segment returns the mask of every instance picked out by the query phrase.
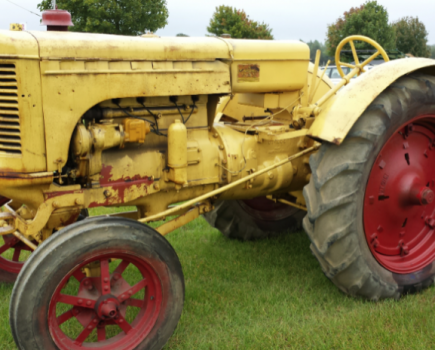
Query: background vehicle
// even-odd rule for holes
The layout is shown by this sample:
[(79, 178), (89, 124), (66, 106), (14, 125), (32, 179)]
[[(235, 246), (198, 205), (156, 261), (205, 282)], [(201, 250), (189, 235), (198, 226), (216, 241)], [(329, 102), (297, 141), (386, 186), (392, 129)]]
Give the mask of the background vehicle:
[[(333, 83), (336, 84), (340, 82), (342, 78), (338, 69), (336, 65), (331, 65), (326, 68), (325, 75), (330, 78)], [(356, 50), (359, 62), (362, 62), (370, 58), (370, 56), (377, 52), (375, 50)], [(397, 50), (385, 50), (390, 60), (400, 59), (406, 57), (403, 53)], [(351, 65), (355, 65), (353, 54), (351, 50), (342, 50), (341, 55), (345, 62), (350, 62)], [(381, 55), (380, 55), (365, 66), (365, 70), (367, 71), (385, 62)], [(343, 73), (348, 74), (352, 68), (346, 67), (342, 67)], [(324, 70), (325, 66), (320, 69)], [(355, 75), (352, 79), (356, 79)]]
[[(1, 216), (0, 234), (25, 245), (34, 251), (18, 272), (10, 304), (10, 323), (14, 339), (19, 349), (161, 349), (175, 329), (184, 305), (184, 281), (180, 261), (164, 235), (203, 214), (227, 236), (242, 239), (261, 238), (286, 229), (300, 228), (303, 210), (308, 212), (302, 223), (312, 242), (311, 248), (326, 275), (345, 293), (370, 299), (391, 298), (433, 284), (435, 256), (433, 170), (435, 101), (434, 97), (435, 78), (431, 74), (435, 61), (424, 59), (396, 60), (368, 72), (335, 94), (370, 62), (370, 58), (344, 75), (340, 63), (336, 69), (345, 77), (334, 87), (328, 78), (320, 79), (320, 51), (313, 66), (309, 64), (309, 47), (302, 42), (228, 40), (217, 38), (169, 38), (127, 37), (66, 32), (1, 32), (0, 44), (0, 195), (9, 199)], [(81, 210), (104, 206), (136, 206), (136, 211), (78, 221)], [(337, 48), (336, 62), (340, 62), (341, 48), (355, 40), (368, 41), (388, 62), (388, 56), (376, 42), (364, 37), (348, 37)], [(0, 276), (5, 281), (13, 277), (3, 263)], [(168, 218), (156, 230), (145, 224)], [(1, 247), (5, 251), (16, 243)]]

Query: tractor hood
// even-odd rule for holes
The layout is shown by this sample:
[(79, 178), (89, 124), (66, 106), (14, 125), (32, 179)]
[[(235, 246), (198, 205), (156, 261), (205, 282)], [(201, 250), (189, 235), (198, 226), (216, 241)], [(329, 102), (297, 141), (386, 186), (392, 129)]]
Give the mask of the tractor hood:
[(309, 49), (307, 45), (298, 41), (247, 40), (233, 39), (224, 39), (216, 37), (179, 37), (175, 38), (141, 37), (67, 32), (46, 32), (40, 31), (24, 32), (0, 31), (0, 55), (23, 55), (37, 56), (39, 43), (39, 55), (41, 59), (50, 59), (119, 60), (181, 61), (198, 61), (222, 59), (247, 60), (251, 59), (260, 60), (309, 60)]

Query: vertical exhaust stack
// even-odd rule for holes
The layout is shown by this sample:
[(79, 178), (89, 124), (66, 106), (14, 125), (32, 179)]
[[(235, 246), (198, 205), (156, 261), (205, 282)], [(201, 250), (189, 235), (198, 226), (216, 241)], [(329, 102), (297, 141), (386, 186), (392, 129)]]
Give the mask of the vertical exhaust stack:
[(63, 10), (59, 10), (55, 4), (54, 9), (50, 10), (43, 11), (42, 16), (42, 20), (41, 25), (47, 26), (47, 31), (68, 31), (68, 27), (74, 26), (71, 20), (71, 15), (69, 11)]

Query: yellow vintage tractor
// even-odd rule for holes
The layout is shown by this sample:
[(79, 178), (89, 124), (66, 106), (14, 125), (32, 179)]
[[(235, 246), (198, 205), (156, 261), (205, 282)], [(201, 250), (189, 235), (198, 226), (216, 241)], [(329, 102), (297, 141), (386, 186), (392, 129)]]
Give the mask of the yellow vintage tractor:
[[(15, 282), (10, 305), (10, 325), (18, 349), (71, 350), (88, 348), (104, 350), (161, 349), (173, 333), (182, 312), (184, 297), (184, 279), (178, 255), (163, 236), (201, 215), (226, 236), (239, 239), (257, 239), (304, 227), (312, 243), (311, 248), (325, 274), (345, 293), (373, 300), (392, 298), (427, 287), (434, 282), (435, 262), (435, 61), (427, 59), (404, 59), (385, 63), (349, 83), (350, 78), (364, 72), (365, 65), (381, 54), (387, 62), (389, 58), (378, 44), (365, 37), (347, 37), (337, 49), (336, 66), (350, 66), (340, 61), (340, 50), (349, 42), (357, 61), (338, 86), (333, 86), (319, 69), (319, 52), (314, 65), (309, 62), (309, 46), (297, 41), (263, 41), (214, 38), (188, 38), (128, 37), (53, 31), (44, 32), (0, 31), (0, 194), (2, 198), (0, 276), (2, 282)], [(86, 219), (87, 208), (135, 206), (136, 210)], [(359, 63), (353, 43), (356, 39), (371, 43), (377, 51), (366, 61)], [(155, 230), (146, 224), (163, 220)]]

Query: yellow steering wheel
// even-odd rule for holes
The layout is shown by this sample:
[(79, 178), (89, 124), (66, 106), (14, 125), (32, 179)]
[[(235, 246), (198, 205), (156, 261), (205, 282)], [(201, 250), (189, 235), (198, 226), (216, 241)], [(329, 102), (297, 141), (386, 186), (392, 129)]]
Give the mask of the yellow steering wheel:
[[(335, 57), (336, 66), (338, 71), (343, 79), (346, 75), (340, 66), (344, 66), (353, 69), (358, 68), (358, 76), (363, 72), (365, 72), (364, 67), (376, 58), (377, 56), (382, 55), (385, 62), (389, 62), (389, 57), (385, 51), (377, 42), (373, 40), (368, 37), (359, 35), (353, 35), (355, 36), (350, 36), (342, 40), (339, 44), (336, 50)], [(365, 61), (360, 64), (357, 53), (355, 48), (354, 41), (362, 41), (367, 43), (373, 46), (377, 51)], [(355, 65), (350, 64), (341, 62), (340, 59), (341, 52), (343, 48), (348, 42), (351, 47)]]

